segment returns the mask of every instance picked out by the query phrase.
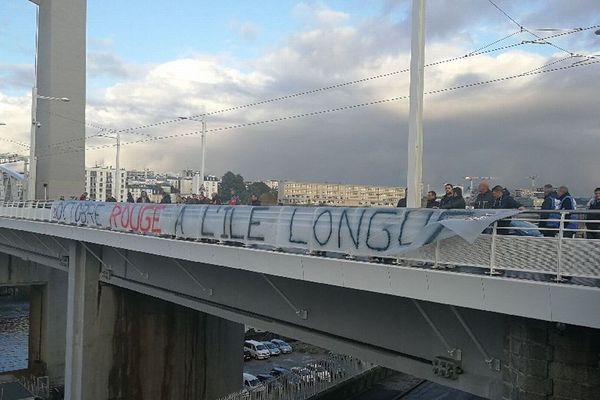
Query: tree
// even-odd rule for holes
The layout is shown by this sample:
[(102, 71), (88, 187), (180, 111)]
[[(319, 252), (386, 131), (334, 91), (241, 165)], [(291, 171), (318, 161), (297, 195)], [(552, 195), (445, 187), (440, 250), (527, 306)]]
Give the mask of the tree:
[(262, 205), (276, 205), (277, 203), (277, 195), (273, 191), (269, 191), (260, 195), (259, 199)]
[(243, 202), (248, 197), (245, 183), (243, 177), (239, 174), (235, 174), (229, 170), (223, 175), (221, 184), (219, 190), (219, 195), (222, 201), (226, 202), (230, 200), (231, 196), (230, 192), (233, 189)]
[(263, 182), (253, 182), (248, 186), (247, 191), (249, 195), (254, 194), (256, 194), (259, 199), (263, 194), (268, 193), (272, 190)]

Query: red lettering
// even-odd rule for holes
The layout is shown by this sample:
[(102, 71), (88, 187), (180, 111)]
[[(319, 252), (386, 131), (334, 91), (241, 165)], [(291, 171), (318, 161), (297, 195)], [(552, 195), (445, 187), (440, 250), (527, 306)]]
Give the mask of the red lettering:
[(163, 204), (155, 206), (155, 207), (152, 220), (152, 232), (154, 233), (161, 234), (161, 230), (160, 227), (156, 227), (156, 226), (159, 222), (160, 218), (160, 213), (156, 213), (164, 208), (167, 207)]
[(118, 226), (117, 221), (117, 217), (121, 214), (122, 210), (120, 205), (116, 204), (113, 207), (109, 220), (109, 224), (111, 228), (117, 228)]

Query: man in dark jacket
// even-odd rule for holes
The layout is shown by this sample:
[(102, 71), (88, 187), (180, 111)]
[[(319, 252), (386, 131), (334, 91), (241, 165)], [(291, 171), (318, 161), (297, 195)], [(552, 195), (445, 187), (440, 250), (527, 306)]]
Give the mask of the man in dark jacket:
[(250, 205), (253, 206), (261, 206), (261, 202), (258, 198), (256, 194), (252, 193), (254, 194), (251, 194), (251, 200)]
[[(550, 219), (559, 219), (561, 215), (552, 213), (541, 213), (539, 219), (540, 217), (539, 227), (544, 228), (541, 232), (543, 236), (550, 237), (554, 237), (558, 231), (555, 229), (551, 229), (558, 227), (559, 222), (553, 221), (544, 221)], [(558, 196), (556, 192), (551, 184), (545, 184), (544, 187), (544, 200), (541, 207), (541, 210), (548, 210), (548, 211), (557, 209), (556, 204), (558, 202), (557, 198)]]
[[(587, 239), (600, 239), (600, 222), (587, 222), (586, 226), (588, 230), (587, 235)], [(588, 209), (593, 210), (600, 211), (600, 186), (594, 190), (594, 197), (588, 204)], [(600, 213), (590, 213), (586, 215), (586, 220), (600, 220)]]
[(478, 188), (478, 193), (475, 199), (472, 203), (472, 206), (476, 209), (487, 209), (491, 208), (494, 201), (494, 197), (487, 181), (480, 181)]
[(437, 200), (437, 193), (434, 191), (429, 191), (427, 194), (427, 199), (426, 208), (439, 208), (440, 204)]
[(163, 204), (170, 204), (172, 203), (170, 194), (166, 192), (163, 192), (162, 197), (160, 203)]
[(405, 189), (405, 196), (399, 200), (396, 207), (401, 208), (406, 208), (407, 206), (407, 197), (408, 189)]
[(445, 191), (445, 195), (441, 198), (439, 207), (444, 209), (448, 209), (453, 208), (452, 203), (454, 200), (453, 185), (449, 183), (446, 183), (444, 187)]
[[(490, 208), (495, 209), (523, 209), (522, 205), (518, 202), (511, 196), (509, 191), (499, 185), (497, 185), (492, 189), (492, 193), (494, 197), (494, 201)], [(510, 226), (510, 218), (506, 218), (501, 220), (497, 221), (497, 233), (501, 235), (508, 235)]]

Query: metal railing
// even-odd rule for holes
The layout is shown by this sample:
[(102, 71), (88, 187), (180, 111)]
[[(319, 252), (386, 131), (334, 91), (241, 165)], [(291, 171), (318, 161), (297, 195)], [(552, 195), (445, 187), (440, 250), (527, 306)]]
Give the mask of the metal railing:
[(219, 400), (303, 400), (308, 399), (326, 390), (336, 386), (376, 366), (353, 357), (335, 354), (331, 354), (327, 359), (313, 362), (304, 366), (299, 366), (297, 372), (291, 371), (251, 387), (245, 387), (239, 391), (220, 398)]
[[(573, 277), (600, 280), (600, 210), (579, 210), (524, 210), (512, 218), (498, 221), (484, 231), (474, 243), (469, 243), (457, 236), (432, 243), (394, 259), (375, 257), (347, 257), (362, 261), (395, 263), (408, 266), (451, 269), (457, 267), (475, 268), (474, 272), (484, 273), (492, 275), (500, 275), (510, 271), (512, 278), (531, 278), (528, 274), (548, 277), (558, 282), (563, 282)], [(0, 202), (0, 217), (52, 222), (52, 201), (47, 201)], [(319, 252), (310, 254), (324, 257), (340, 257), (339, 253)], [(581, 283), (597, 286), (598, 281)], [(223, 245), (235, 243), (235, 239), (231, 239)]]
[(512, 218), (498, 221), (490, 227), (472, 244), (455, 237), (433, 243), (418, 250), (402, 256), (398, 261), (405, 264), (430, 264), (434, 268), (475, 267), (491, 275), (499, 275), (508, 271), (515, 272), (511, 277), (531, 277), (520, 273), (545, 275), (560, 283), (571, 277), (600, 279), (600, 210), (525, 210)]

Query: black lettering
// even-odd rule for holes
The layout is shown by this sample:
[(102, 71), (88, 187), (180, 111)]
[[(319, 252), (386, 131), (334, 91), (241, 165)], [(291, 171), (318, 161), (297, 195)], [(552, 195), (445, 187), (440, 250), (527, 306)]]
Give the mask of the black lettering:
[(293, 239), (293, 227), (295, 215), (297, 211), (297, 208), (294, 208), (290, 221), (289, 230), (289, 242), (292, 243), (303, 244), (307, 245), (307, 241), (305, 241), (298, 239)]
[(372, 223), (374, 219), (377, 215), (384, 214), (396, 215), (397, 213), (395, 211), (377, 210), (371, 216), (369, 220), (368, 228), (367, 233), (366, 244), (369, 249), (379, 251), (386, 251), (389, 247), (391, 243), (391, 234), (389, 230), (385, 227), (383, 229), (387, 236), (387, 244), (383, 247), (373, 246), (370, 244), (371, 234), (371, 229)]
[(258, 226), (262, 223), (261, 222), (256, 220), (253, 220), (254, 212), (257, 211), (262, 211), (269, 210), (269, 207), (263, 207), (257, 206), (259, 207), (252, 207), (250, 214), (247, 233), (247, 239), (249, 240), (260, 241), (264, 241), (264, 236), (252, 236), (251, 229), (252, 231), (252, 226)]
[(341, 214), (339, 222), (338, 231), (338, 248), (342, 249), (341, 248), (341, 233), (343, 220), (345, 219), (346, 223), (351, 239), (354, 244), (355, 248), (358, 250), (360, 237), (361, 227), (363, 219), (366, 209), (362, 210), (360, 218), (358, 224), (356, 237), (355, 238), (350, 225), (349, 218), (347, 213), (348, 209), (344, 209)]
[(227, 216), (231, 207), (227, 206), (225, 207), (219, 206), (218, 210), (217, 208), (217, 213), (219, 213), (222, 207), (225, 211), (225, 214), (223, 218), (223, 228), (222, 233), (220, 236), (220, 237), (225, 239), (229, 238), (226, 233), (226, 226)]
[(230, 238), (233, 239), (244, 239), (244, 237), (242, 234), (241, 236), (235, 235), (234, 234), (232, 229), (233, 225), (234, 213), (236, 209), (232, 207), (231, 211), (229, 223), (229, 228)]
[[(332, 225), (333, 220), (332, 218), (332, 214), (330, 210), (323, 210), (317, 217), (314, 222), (313, 227), (313, 234), (316, 241), (322, 246), (326, 245), (329, 241), (331, 237), (333, 228)], [(328, 214), (329, 216), (329, 232), (326, 240), (322, 242), (319, 239), (316, 232), (316, 227), (320, 219), (324, 214)]]
[[(175, 223), (174, 230), (176, 237), (178, 234), (178, 226), (179, 228), (181, 236), (185, 235), (184, 229), (183, 228), (183, 224), (185, 212), (187, 205), (183, 205), (179, 209)], [(202, 220), (201, 231), (203, 227), (204, 218)]]
[[(214, 232), (210, 232), (205, 230), (205, 221), (207, 213), (210, 207), (208, 206), (206, 206), (203, 213), (201, 223), (201, 236), (205, 236), (214, 237)], [(218, 208), (217, 211), (218, 213)]]
[[(429, 222), (431, 218), (435, 211), (429, 210), (419, 210), (415, 212), (414, 210), (406, 210), (403, 216), (402, 222), (400, 226), (400, 233), (398, 239), (400, 246), (411, 245), (413, 241), (409, 242), (403, 242), (404, 227), (409, 218), (411, 214), (413, 215), (422, 216), (426, 213), (428, 213), (427, 218), (421, 228), (425, 227)], [(414, 229), (413, 232), (408, 233), (414, 233)]]

